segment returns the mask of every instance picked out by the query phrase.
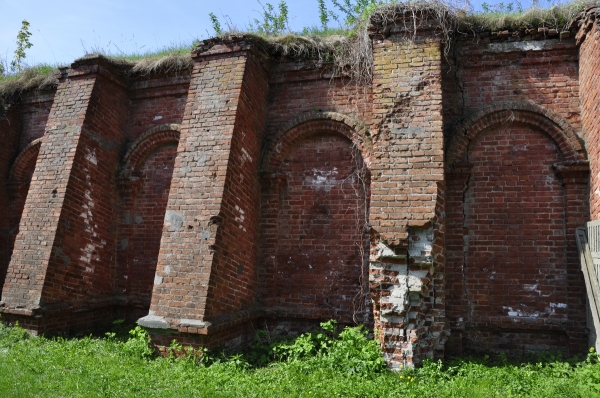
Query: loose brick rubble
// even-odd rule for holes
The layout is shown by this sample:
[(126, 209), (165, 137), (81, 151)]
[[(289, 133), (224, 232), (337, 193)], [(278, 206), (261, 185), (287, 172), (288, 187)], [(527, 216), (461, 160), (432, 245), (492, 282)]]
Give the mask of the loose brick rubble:
[(203, 41), (192, 53), (193, 69), (134, 75), (101, 56), (83, 58), (62, 70), (57, 89), (27, 92), (9, 100), (1, 116), (0, 199), (0, 310), (3, 322), (17, 322), (36, 334), (81, 331), (122, 318), (139, 321), (159, 348), (174, 339), (191, 346), (243, 346), (252, 341), (255, 328), (267, 327), (271, 334), (286, 335), (308, 330), (324, 320), (335, 319), (342, 325), (363, 323), (373, 330), (391, 367), (412, 366), (424, 359), (479, 350), (517, 355), (541, 349), (560, 350), (569, 355), (584, 352), (587, 340), (585, 291), (573, 231), (600, 214), (600, 11), (591, 7), (572, 23), (570, 31), (501, 32), (444, 42), (434, 22), (423, 20), (416, 33), (404, 28), (414, 24), (401, 15), (394, 25), (369, 27), (374, 63), (372, 84), (358, 87), (323, 63), (271, 55), (259, 40), (244, 36)]

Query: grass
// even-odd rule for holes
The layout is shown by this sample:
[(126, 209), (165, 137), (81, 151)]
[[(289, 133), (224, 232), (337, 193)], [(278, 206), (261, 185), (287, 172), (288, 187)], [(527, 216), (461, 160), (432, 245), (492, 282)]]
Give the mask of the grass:
[[(554, 357), (537, 363), (514, 364), (501, 357), (495, 363), (485, 358), (477, 360), (454, 360), (446, 363), (428, 362), (418, 369), (395, 373), (384, 370), (372, 370), (353, 373), (346, 368), (333, 366), (326, 358), (335, 348), (298, 357), (268, 361), (260, 366), (252, 365), (247, 361), (248, 353), (224, 357), (207, 355), (164, 358), (150, 355), (145, 334), (139, 329), (127, 338), (110, 332), (106, 337), (57, 338), (30, 337), (20, 328), (0, 326), (0, 396), (5, 397), (140, 397), (420, 397), (592, 397), (600, 395), (600, 367), (597, 353), (591, 353), (585, 362), (566, 362)], [(287, 343), (287, 347), (292, 350), (308, 343), (306, 335), (303, 340)], [(362, 357), (345, 348), (346, 358), (342, 362)], [(370, 346), (363, 337), (362, 348)]]

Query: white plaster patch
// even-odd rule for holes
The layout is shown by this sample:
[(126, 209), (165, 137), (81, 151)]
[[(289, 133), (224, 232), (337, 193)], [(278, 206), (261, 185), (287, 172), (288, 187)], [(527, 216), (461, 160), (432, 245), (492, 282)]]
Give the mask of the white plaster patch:
[(237, 226), (245, 232), (247, 231), (245, 227), (243, 225), (245, 218), (245, 212), (237, 205), (235, 205), (235, 208), (238, 213), (239, 213), (238, 216), (236, 216), (234, 220), (240, 224)]
[(163, 277), (157, 276), (155, 276), (154, 283), (154, 285), (160, 285), (163, 281)]
[(406, 255), (396, 255), (393, 250), (389, 248), (385, 243), (379, 242), (377, 246), (377, 250), (370, 256), (370, 262), (378, 262), (385, 258), (404, 259)]
[[(80, 260), (88, 264), (91, 264), (91, 260), (93, 251), (95, 250), (95, 246), (91, 244), (88, 243), (85, 248), (82, 249), (83, 254), (80, 258)], [(93, 272), (93, 269), (91, 269), (87, 272)]]
[(537, 290), (538, 284), (530, 285), (526, 284), (522, 286), (524, 286), (524, 290), (529, 291), (534, 291), (539, 293), (541, 291)]
[(246, 148), (243, 148), (241, 149), (242, 153), (242, 161), (243, 163), (248, 162), (253, 162), (253, 159), (245, 149)]
[(488, 50), (492, 52), (501, 53), (520, 51), (541, 51), (551, 49), (558, 43), (558, 40), (545, 40), (543, 41), (532, 41), (514, 42), (492, 43), (488, 44)]
[(424, 257), (431, 256), (433, 236), (433, 228), (432, 227), (425, 229), (416, 229), (411, 232), (409, 238), (409, 255), (412, 257)]
[(338, 175), (338, 171), (336, 167), (331, 170), (319, 170), (315, 168), (312, 169), (312, 175), (306, 176), (306, 184), (310, 186), (315, 189), (324, 189), (328, 192), (337, 182), (336, 175)]
[(88, 149), (86, 154), (85, 157), (86, 160), (95, 165), (98, 163), (96, 155), (96, 150), (91, 151)]
[(563, 303), (550, 303), (550, 308), (561, 308), (566, 309), (568, 307), (567, 304)]
[(531, 317), (535, 318), (539, 317), (540, 313), (536, 311), (530, 312), (532, 311), (527, 311), (523, 309), (514, 309), (511, 307), (505, 307), (503, 306), (502, 308), (507, 311), (508, 316), (513, 317)]
[(409, 292), (421, 292), (423, 287), (422, 281), (427, 275), (429, 271), (413, 271), (409, 271), (407, 284)]
[(163, 116), (155, 116), (153, 119), (153, 121), (155, 121), (163, 119)]

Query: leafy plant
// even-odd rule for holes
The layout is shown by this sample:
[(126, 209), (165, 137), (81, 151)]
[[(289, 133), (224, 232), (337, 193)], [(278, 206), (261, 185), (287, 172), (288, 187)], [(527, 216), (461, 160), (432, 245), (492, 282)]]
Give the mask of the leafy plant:
[(279, 35), (289, 30), (288, 25), (289, 23), (288, 8), (287, 4), (285, 0), (281, 0), (278, 5), (276, 10), (272, 4), (268, 3), (263, 4), (258, 0), (257, 0), (262, 8), (262, 12), (258, 12), (262, 15), (262, 21), (254, 18), (254, 23), (250, 23), (250, 30), (261, 35), (270, 36), (274, 36)]
[(154, 350), (150, 346), (150, 339), (147, 332), (142, 328), (140, 326), (136, 326), (134, 329), (129, 331), (131, 337), (124, 343), (123, 348), (124, 352), (134, 357), (144, 359), (148, 359), (154, 356)]
[(209, 16), (211, 23), (213, 29), (217, 35), (221, 35), (222, 33), (222, 28), (217, 16), (213, 13), (211, 13), (213, 12), (209, 13)]
[(345, 16), (344, 20), (346, 25), (349, 26), (353, 25), (360, 17), (364, 17), (370, 14), (380, 5), (387, 3), (389, 1), (381, 0), (332, 0), (332, 2)]
[(30, 27), (29, 21), (23, 20), (21, 29), (18, 33), (16, 42), (17, 46), (14, 53), (14, 58), (11, 64), (12, 71), (21, 72), (24, 68), (23, 60), (27, 57), (25, 51), (34, 45), (29, 40), (32, 34), (29, 31), (29, 25)]

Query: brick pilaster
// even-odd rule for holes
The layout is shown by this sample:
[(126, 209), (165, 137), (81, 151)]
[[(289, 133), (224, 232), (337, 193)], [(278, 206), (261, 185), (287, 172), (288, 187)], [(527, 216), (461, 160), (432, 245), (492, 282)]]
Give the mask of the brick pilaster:
[[(37, 331), (64, 329), (85, 322), (94, 323), (93, 309), (109, 306), (113, 291), (115, 239), (114, 230), (114, 215), (117, 195), (114, 181), (127, 117), (127, 98), (125, 86), (118, 78), (118, 72), (112, 69), (103, 57), (77, 60), (63, 76), (58, 88), (42, 141), (8, 271), (0, 310), (6, 314), (35, 316), (36, 322), (25, 320), (26, 326)], [(68, 322), (62, 317), (72, 317)]]
[(248, 38), (240, 37), (230, 41), (216, 40), (203, 42), (193, 53), (195, 65), (193, 70), (167, 208), (151, 305), (150, 314), (139, 321), (141, 325), (151, 328), (169, 328), (180, 332), (206, 334), (229, 316), (238, 319), (239, 311), (251, 308), (256, 302), (258, 247), (258, 226), (260, 198), (259, 172), (260, 152), (266, 118), (268, 83), (264, 56), (258, 45)]
[[(443, 279), (438, 279), (437, 273), (443, 269), (443, 253), (436, 253), (434, 248), (444, 248), (439, 243), (443, 241), (442, 224), (436, 221), (436, 207), (444, 202), (438, 203), (438, 188), (443, 186), (443, 135), (441, 74), (442, 70), (442, 45), (431, 24), (422, 20), (413, 21), (410, 15), (389, 26), (373, 26), (370, 31), (373, 42), (374, 69), (373, 76), (373, 152), (371, 194), (370, 222), (376, 242), (372, 242), (371, 262), (371, 286), (375, 312), (375, 329), (380, 331), (380, 337), (386, 357), (393, 367), (417, 363), (426, 357), (432, 357), (443, 339), (441, 329), (431, 334), (429, 328), (434, 322), (438, 328), (433, 302), (435, 295), (434, 279), (443, 294)], [(398, 263), (403, 255), (407, 256), (406, 266)], [(415, 27), (414, 21), (419, 27), (415, 32), (405, 27)], [(434, 267), (434, 258), (442, 262)]]

